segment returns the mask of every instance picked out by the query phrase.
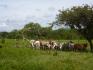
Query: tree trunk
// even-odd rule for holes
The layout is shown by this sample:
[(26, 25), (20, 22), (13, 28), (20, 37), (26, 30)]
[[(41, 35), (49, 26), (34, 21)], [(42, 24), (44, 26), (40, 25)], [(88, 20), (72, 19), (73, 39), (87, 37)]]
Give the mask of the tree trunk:
[(93, 47), (92, 40), (88, 40), (90, 47), (92, 53), (93, 51)]

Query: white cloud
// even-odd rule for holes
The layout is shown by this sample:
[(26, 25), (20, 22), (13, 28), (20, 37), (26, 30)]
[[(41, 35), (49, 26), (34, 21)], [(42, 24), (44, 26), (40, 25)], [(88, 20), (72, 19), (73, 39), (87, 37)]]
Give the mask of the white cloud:
[(6, 27), (7, 25), (7, 24), (3, 22), (4, 23), (0, 23), (0, 27)]
[(53, 7), (49, 7), (48, 10), (50, 11), (54, 11), (57, 10)]
[(0, 4), (0, 8), (7, 8), (9, 6), (5, 4)]
[(49, 23), (55, 20), (56, 15), (58, 12), (58, 10), (63, 8), (64, 6), (64, 10), (66, 8), (72, 7), (74, 5), (78, 5), (87, 4), (85, 3), (89, 4), (93, 4), (93, 0), (66, 0), (62, 1), (64, 0), (58, 0), (60, 1), (56, 0), (51, 1), (53, 0), (0, 0), (0, 31), (2, 31), (7, 30), (5, 31), (16, 29), (22, 28), (26, 23), (31, 22), (37, 22), (41, 24), (43, 26), (47, 26), (48, 24), (46, 23)]

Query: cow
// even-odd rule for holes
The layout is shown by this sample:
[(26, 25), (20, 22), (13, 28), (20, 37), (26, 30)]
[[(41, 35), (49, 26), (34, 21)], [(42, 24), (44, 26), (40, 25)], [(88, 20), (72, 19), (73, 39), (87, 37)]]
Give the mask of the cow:
[(48, 50), (53, 49), (58, 49), (56, 50), (60, 49), (60, 48), (57, 42), (53, 41), (49, 40), (51, 41), (42, 40), (41, 39), (40, 44), (41, 49), (45, 49), (43, 50), (50, 49)]
[(74, 51), (85, 51), (87, 47), (87, 43), (82, 43), (84, 44), (75, 44), (74, 47)]
[(68, 43), (68, 47), (69, 51), (72, 51), (74, 48), (74, 42), (70, 41)]
[(34, 48), (35, 47), (34, 44), (35, 40), (31, 40), (28, 42), (32, 45), (30, 46)]
[(38, 49), (40, 48), (40, 41), (38, 40), (31, 40), (25, 39), (29, 42), (30, 46), (28, 47)]
[(33, 42), (33, 44), (36, 49), (40, 49), (40, 45), (41, 47), (40, 42), (41, 41), (37, 40)]
[(61, 50), (66, 51), (72, 51), (74, 47), (74, 42), (70, 41), (68, 42), (66, 42), (62, 44), (61, 49)]
[(48, 41), (44, 40), (40, 40), (40, 49), (45, 50), (50, 48), (50, 45)]
[(59, 47), (57, 42), (55, 41), (49, 41), (50, 47), (50, 49), (58, 49), (58, 47)]

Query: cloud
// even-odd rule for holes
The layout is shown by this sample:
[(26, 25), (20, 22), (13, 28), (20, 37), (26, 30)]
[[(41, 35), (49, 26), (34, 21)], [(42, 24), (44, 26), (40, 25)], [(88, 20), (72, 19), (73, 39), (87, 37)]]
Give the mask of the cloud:
[(5, 4), (0, 4), (0, 7), (3, 8), (7, 8), (9, 6)]
[(4, 22), (0, 22), (0, 32), (7, 31), (11, 31), (12, 28), (10, 28), (12, 27), (8, 25)]
[(11, 20), (7, 19), (9, 20), (0, 21), (0, 31), (8, 31), (9, 32), (15, 29), (19, 29), (23, 28), (25, 24), (26, 24), (24, 20), (20, 20), (20, 22), (18, 19), (18, 22), (15, 18), (15, 20)]
[(55, 18), (54, 19), (53, 14), (49, 14), (45, 13), (44, 15), (37, 17), (39, 16), (33, 15), (34, 16), (29, 15), (23, 18), (19, 17), (14, 17), (8, 18), (10, 17), (5, 18), (5, 17), (0, 20), (0, 31), (11, 31), (15, 29), (20, 29), (24, 27), (27, 23), (32, 22), (39, 23), (40, 25), (46, 27), (44, 26), (48, 26), (48, 24), (46, 24), (52, 22)]
[(57, 10), (53, 7), (49, 7), (48, 10), (50, 11), (54, 11)]
[(0, 27), (6, 27), (7, 25), (7, 24), (3, 22), (4, 23), (0, 23)]
[(37, 11), (41, 11), (41, 9), (34, 9)]
[(0, 31), (4, 30), (8, 31), (8, 30), (10, 31), (14, 29), (19, 29), (21, 28), (26, 24), (30, 22), (35, 22), (39, 23), (43, 26), (45, 26), (48, 24), (46, 23), (53, 22), (55, 20), (56, 14), (60, 13), (57, 11), (62, 8), (63, 6), (65, 10), (65, 8), (69, 8), (74, 5), (76, 6), (77, 5), (87, 4), (86, 3), (88, 4), (93, 3), (93, 0), (87, 0), (89, 1), (85, 0), (79, 0), (81, 1), (77, 0), (70, 0), (72, 1), (68, 0), (64, 0), (66, 1), (60, 0), (61, 1), (56, 0), (52, 1), (53, 0), (0, 0), (0, 14), (1, 12), (0, 17)]

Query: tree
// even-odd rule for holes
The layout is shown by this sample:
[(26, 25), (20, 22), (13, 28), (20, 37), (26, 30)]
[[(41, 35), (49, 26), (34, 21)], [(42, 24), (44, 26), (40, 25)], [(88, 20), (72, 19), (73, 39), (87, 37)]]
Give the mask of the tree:
[(31, 22), (28, 24), (26, 24), (22, 30), (23, 34), (24, 32), (25, 37), (29, 38), (38, 39), (44, 39), (48, 38), (48, 36), (49, 32), (53, 29), (50, 27), (41, 27), (40, 24)]
[(22, 38), (21, 35), (18, 30), (14, 30), (12, 31), (7, 34), (8, 36), (8, 38), (13, 39), (18, 39)]
[(38, 38), (40, 35), (41, 26), (37, 23), (30, 22), (30, 23), (25, 25), (23, 29), (21, 31), (24, 33), (22, 34), (28, 38)]
[(55, 23), (61, 25), (64, 24), (66, 26), (68, 26), (73, 29), (77, 30), (89, 43), (90, 45), (91, 51), (93, 51), (93, 46), (92, 42), (93, 36), (93, 7), (88, 5), (84, 5), (80, 6), (75, 6), (69, 9), (68, 9), (61, 11), (63, 10), (59, 10), (59, 15), (58, 13), (57, 18), (56, 22), (58, 23)]
[(3, 38), (7, 38), (8, 36), (8, 32), (0, 32), (0, 39)]

